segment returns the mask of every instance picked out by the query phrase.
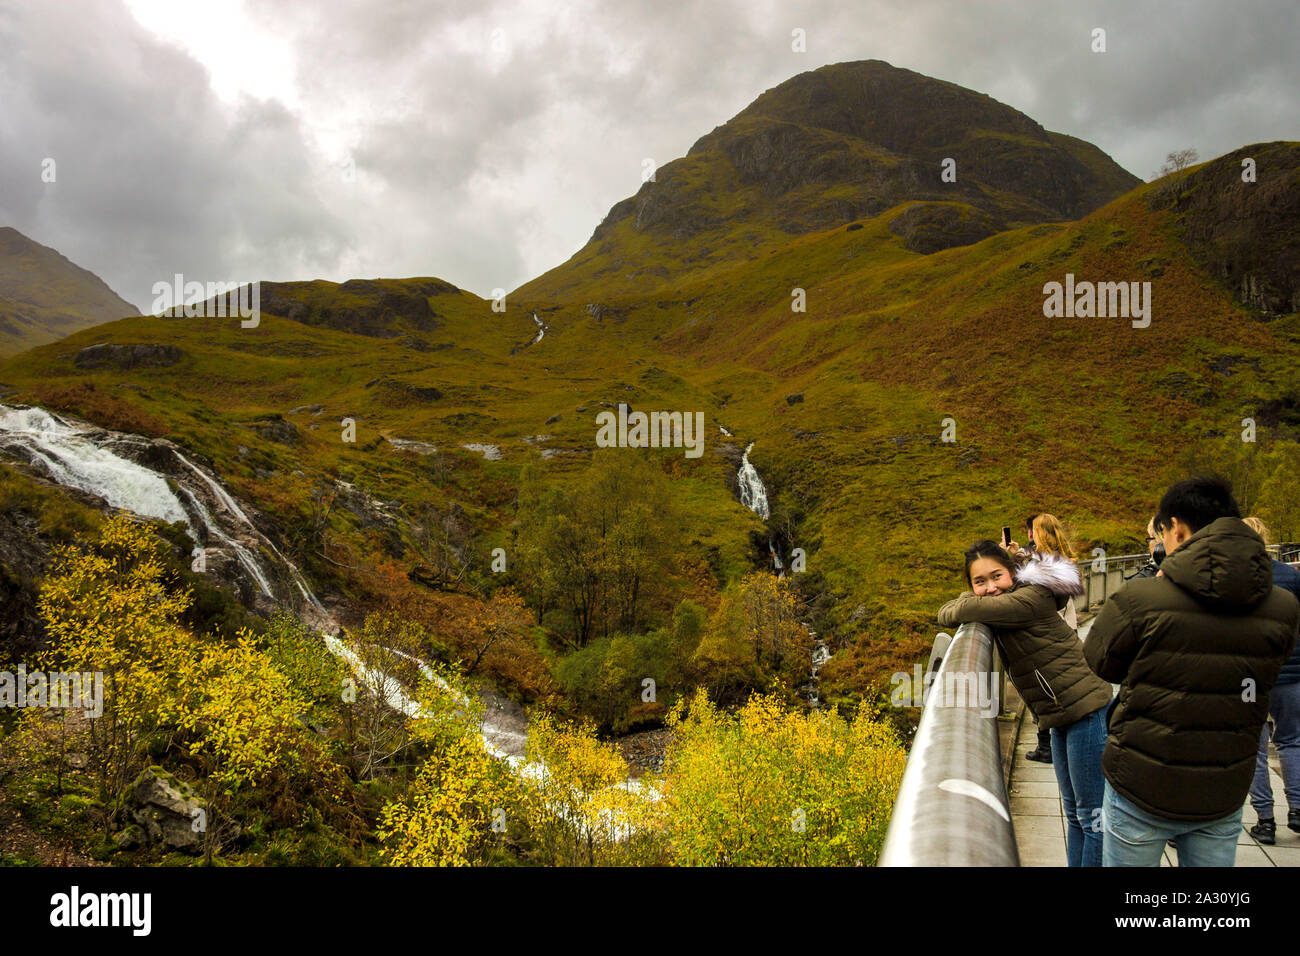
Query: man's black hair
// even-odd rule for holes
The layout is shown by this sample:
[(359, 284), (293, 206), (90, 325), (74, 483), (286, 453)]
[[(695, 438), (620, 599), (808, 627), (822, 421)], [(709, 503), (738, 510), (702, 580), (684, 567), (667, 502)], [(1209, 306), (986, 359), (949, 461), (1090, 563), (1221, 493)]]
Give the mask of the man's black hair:
[(1215, 520), (1225, 517), (1241, 518), (1240, 510), (1227, 481), (1213, 476), (1195, 476), (1179, 482), (1170, 487), (1163, 497), (1153, 523), (1158, 533), (1171, 526), (1171, 518), (1177, 517), (1193, 534)]

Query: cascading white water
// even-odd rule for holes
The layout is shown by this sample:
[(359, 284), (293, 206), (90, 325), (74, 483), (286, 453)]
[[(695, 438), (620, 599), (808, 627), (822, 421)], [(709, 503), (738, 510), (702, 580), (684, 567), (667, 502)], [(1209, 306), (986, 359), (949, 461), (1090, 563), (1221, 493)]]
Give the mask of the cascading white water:
[(747, 447), (742, 457), (742, 462), (737, 478), (742, 504), (754, 511), (765, 521), (770, 517), (770, 512), (766, 489), (756, 469), (750, 461), (748, 456), (754, 445), (752, 441)]
[[(748, 456), (754, 445), (752, 441), (746, 448), (737, 477), (737, 481), (742, 503), (766, 520), (770, 517), (770, 510), (765, 486)], [(803, 624), (814, 641), (810, 657), (811, 678), (807, 686), (809, 706), (813, 709), (819, 709), (819, 673), (821, 666), (832, 656), (825, 643), (812, 628)], [(780, 576), (784, 577), (784, 566), (773, 539), (769, 538), (768, 545), (774, 568)]]
[(217, 524), (199, 498), (182, 485), (181, 489), (210, 536), (217, 538), (233, 551), (243, 567), (257, 583), (264, 594), (268, 597), (275, 598), (270, 583), (248, 549), (224, 533)]
[[(750, 442), (742, 457), (742, 463), (737, 475), (737, 483), (742, 503), (766, 521), (770, 516), (770, 508), (765, 486), (755, 467), (749, 460), (749, 454), (755, 443)], [(773, 568), (783, 575), (784, 571), (782, 562), (773, 540), (769, 538), (769, 550), (773, 563)]]
[(534, 311), (532, 315), (533, 320), (538, 327), (538, 331), (535, 338), (529, 345), (535, 345), (543, 339), (544, 335), (547, 330), (547, 327)]
[[(85, 425), (75, 425), (38, 407), (16, 408), (0, 405), (0, 445), (24, 451), (32, 462), (41, 464), (56, 482), (96, 495), (113, 507), (168, 522), (184, 522), (195, 544), (202, 544), (193, 526), (192, 516), (196, 515), (209, 538), (215, 538), (232, 551), (265, 596), (275, 598), (269, 579), (251, 551), (223, 531), (194, 492), (177, 483), (190, 508), (188, 512), (165, 478), (151, 469), (112, 452), (95, 442), (148, 445), (147, 440), (104, 432)], [(172, 447), (171, 452), (208, 484), (215, 496), (255, 533), (252, 523), (224, 489)]]
[(85, 435), (85, 431), (39, 408), (14, 408), (0, 404), (0, 444), (22, 449), (48, 470), (52, 478), (59, 483), (99, 496), (114, 507), (167, 522), (189, 522), (186, 513), (165, 479), (148, 469), (99, 447)]

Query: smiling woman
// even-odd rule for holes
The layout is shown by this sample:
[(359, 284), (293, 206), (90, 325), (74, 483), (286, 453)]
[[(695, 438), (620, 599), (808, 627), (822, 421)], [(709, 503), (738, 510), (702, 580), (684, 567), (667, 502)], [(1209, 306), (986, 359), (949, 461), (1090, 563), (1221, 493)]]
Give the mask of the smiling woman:
[(1058, 614), (1072, 595), (1083, 593), (1077, 567), (1066, 558), (1051, 554), (1035, 557), (1020, 568), (997, 543), (986, 539), (975, 542), (966, 552), (965, 563), (972, 590), (945, 604), (936, 615), (942, 627), (981, 622), (991, 628), (1008, 676), (1043, 728), (1052, 731), (1053, 761), (1068, 825), (1067, 854), (1069, 866), (1101, 866), (1100, 808), (1103, 792), (1101, 757), (1105, 742), (1104, 710), (1111, 700), (1111, 687), (1089, 669), (1076, 633)]

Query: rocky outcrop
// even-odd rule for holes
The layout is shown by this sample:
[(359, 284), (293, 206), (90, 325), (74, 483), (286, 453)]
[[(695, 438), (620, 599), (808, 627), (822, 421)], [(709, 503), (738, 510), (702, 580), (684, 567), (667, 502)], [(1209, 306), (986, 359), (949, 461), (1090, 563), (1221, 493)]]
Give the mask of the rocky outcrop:
[[(1183, 238), (1198, 262), (1227, 287), (1238, 301), (1265, 314), (1276, 315), (1300, 311), (1300, 235), (1294, 226), (1300, 219), (1300, 147), (1290, 142), (1248, 145), (1182, 175), (1176, 174), (1153, 186), (1147, 200), (1153, 208), (1170, 210), (1177, 218)], [(1254, 160), (1255, 182), (1243, 182), (1243, 161)]]
[(185, 354), (177, 347), (172, 345), (152, 344), (120, 344), (102, 343), (80, 349), (72, 361), (77, 368), (87, 370), (110, 368), (125, 370), (140, 368), (169, 367), (178, 363)]
[(464, 294), (456, 287), (435, 277), (399, 280), (350, 280), (338, 285), (328, 282), (262, 282), (260, 286), (260, 306), (264, 313), (281, 316), (308, 325), (325, 327), (374, 338), (397, 339), (418, 351), (427, 348), (427, 342), (412, 334), (432, 332), (445, 324), (443, 317), (430, 306), (430, 299), (439, 296)]
[(197, 854), (202, 848), (205, 830), (208, 825), (206, 806), (192, 792), (186, 784), (162, 768), (155, 766), (144, 770), (124, 795), (124, 806), (136, 826), (126, 828), (117, 835), (117, 844), (126, 850), (140, 844), (160, 844), (168, 848)]
[(300, 443), (301, 437), (297, 427), (290, 422), (277, 415), (256, 426), (258, 434), (266, 440), (286, 446), (293, 446)]
[(946, 249), (975, 243), (1004, 229), (1006, 225), (972, 207), (948, 204), (922, 203), (910, 207), (890, 221), (888, 229), (902, 239), (905, 246), (912, 251), (927, 255)]
[(433, 386), (423, 386), (386, 377), (382, 377), (366, 383), (365, 388), (373, 388), (381, 392), (388, 404), (398, 407), (428, 404), (441, 400), (443, 396), (441, 390)]

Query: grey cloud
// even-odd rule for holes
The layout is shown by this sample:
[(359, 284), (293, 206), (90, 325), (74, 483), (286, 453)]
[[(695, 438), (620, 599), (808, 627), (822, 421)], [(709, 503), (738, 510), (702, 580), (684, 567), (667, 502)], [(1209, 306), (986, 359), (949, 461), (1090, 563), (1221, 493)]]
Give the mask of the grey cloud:
[[(785, 3), (730, 0), (709, 3), (582, 0), (557, 6), (490, 0), (300, 3), (266, 0), (247, 5), (254, 21), (290, 45), (301, 107), (244, 101), (229, 107), (209, 92), (206, 72), (182, 53), (154, 39), (117, 4), (18, 2), (0, 9), (0, 92), (8, 108), (0, 119), (0, 218), (100, 274), (125, 297), (146, 305), (150, 283), (177, 270), (208, 278), (332, 278), (433, 274), (486, 297), (494, 287), (513, 288), (576, 252), (612, 204), (637, 191), (643, 156), (666, 164), (773, 85), (826, 63), (875, 58), (992, 94), (1051, 129), (1092, 141), (1137, 175), (1148, 176), (1170, 150), (1192, 145), (1207, 159), (1256, 140), (1296, 139), (1300, 84), (1292, 49), (1300, 14), (1289, 0), (1249, 4), (1132, 2), (1007, 4), (996, 0), (939, 4), (900, 0)], [(346, 128), (358, 182), (347, 185), (316, 144), (321, 127)], [(512, 55), (496, 66), (487, 45), (493, 27), (504, 29)], [(45, 188), (37, 176), (42, 155), (59, 157), (59, 183)], [(1108, 54), (1091, 54), (1088, 36), (1094, 25), (1108, 29)], [(807, 30), (808, 53), (791, 52), (790, 31)]]

